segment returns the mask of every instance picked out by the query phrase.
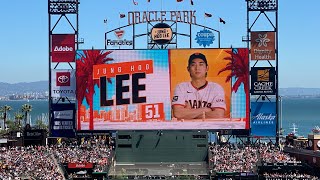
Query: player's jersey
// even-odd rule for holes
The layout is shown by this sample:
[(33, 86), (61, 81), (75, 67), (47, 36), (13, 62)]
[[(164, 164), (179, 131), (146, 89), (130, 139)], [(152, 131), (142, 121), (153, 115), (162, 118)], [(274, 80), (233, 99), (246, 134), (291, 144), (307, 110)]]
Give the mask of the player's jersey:
[(177, 85), (174, 94), (172, 101), (172, 105), (181, 105), (185, 106), (187, 101), (187, 103), (189, 103), (192, 108), (199, 108), (203, 107), (214, 108), (222, 108), (226, 110), (225, 97), (224, 89), (218, 84), (213, 82), (207, 82), (207, 84), (199, 89), (198, 89), (191, 84), (191, 82), (184, 82)]

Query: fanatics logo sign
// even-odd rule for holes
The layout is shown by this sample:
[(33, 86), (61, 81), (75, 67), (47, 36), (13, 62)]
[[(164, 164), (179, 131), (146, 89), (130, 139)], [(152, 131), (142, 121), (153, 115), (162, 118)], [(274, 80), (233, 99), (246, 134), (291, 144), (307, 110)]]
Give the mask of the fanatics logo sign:
[(70, 86), (70, 72), (57, 72), (56, 77), (57, 77), (56, 80), (56, 86)]
[(113, 32), (115, 33), (114, 34), (117, 38), (117, 40), (115, 40), (107, 39), (107, 46), (111, 45), (112, 46), (132, 46), (133, 44), (133, 40), (122, 39), (125, 33), (125, 31), (123, 30), (117, 30)]
[(52, 62), (74, 62), (75, 60), (75, 34), (55, 34), (51, 36), (52, 38), (51, 50)]
[(122, 39), (123, 36), (125, 32), (124, 30), (118, 30), (114, 31), (115, 34), (118, 39)]

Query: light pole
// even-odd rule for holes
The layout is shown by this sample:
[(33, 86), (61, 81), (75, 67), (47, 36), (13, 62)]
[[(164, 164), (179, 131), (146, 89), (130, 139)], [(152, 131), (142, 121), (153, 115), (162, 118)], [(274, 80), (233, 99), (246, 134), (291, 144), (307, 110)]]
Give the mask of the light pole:
[(282, 130), (283, 116), (283, 108), (282, 104), (283, 106), (282, 102), (283, 104), (282, 100), (282, 96), (279, 96), (279, 102), (280, 106), (278, 107), (280, 107), (279, 111), (280, 117), (279, 119), (280, 123), (279, 121), (280, 126), (278, 130), (279, 136), (283, 135), (282, 134), (283, 128)]

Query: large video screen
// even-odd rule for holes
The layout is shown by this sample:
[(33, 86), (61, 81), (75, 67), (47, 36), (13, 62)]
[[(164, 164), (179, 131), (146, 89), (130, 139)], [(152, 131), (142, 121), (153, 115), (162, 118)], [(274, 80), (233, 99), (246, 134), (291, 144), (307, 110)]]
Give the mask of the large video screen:
[(123, 130), (196, 129), (249, 129), (249, 77), (248, 50), (244, 48), (231, 49), (186, 49), (164, 50), (83, 50), (77, 51), (76, 62), (76, 80), (77, 112), (77, 130)]

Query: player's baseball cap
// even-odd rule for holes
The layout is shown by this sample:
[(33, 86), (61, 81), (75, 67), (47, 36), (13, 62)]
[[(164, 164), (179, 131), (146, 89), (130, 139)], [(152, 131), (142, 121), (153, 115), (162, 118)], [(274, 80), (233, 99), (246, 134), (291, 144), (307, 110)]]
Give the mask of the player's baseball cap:
[(189, 58), (188, 63), (188, 67), (192, 62), (193, 60), (198, 58), (203, 60), (204, 61), (206, 65), (208, 65), (207, 62), (205, 55), (204, 55), (201, 53), (193, 53)]

